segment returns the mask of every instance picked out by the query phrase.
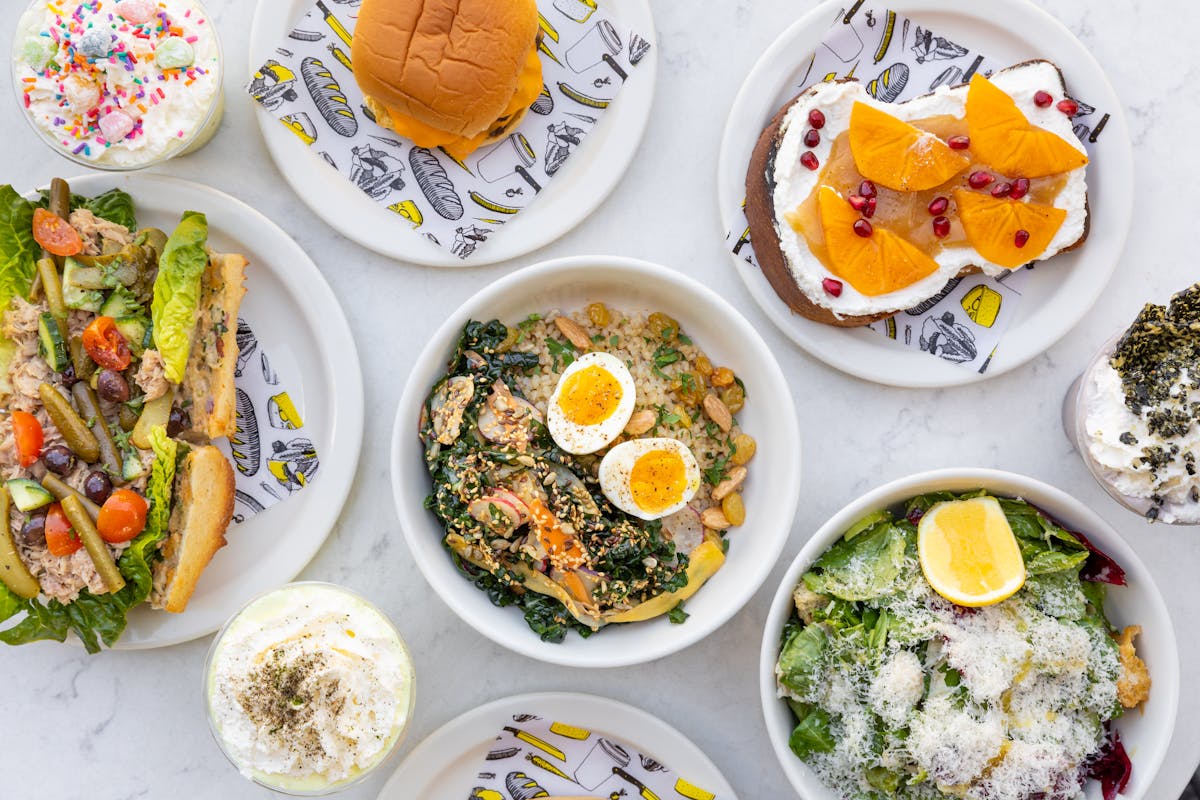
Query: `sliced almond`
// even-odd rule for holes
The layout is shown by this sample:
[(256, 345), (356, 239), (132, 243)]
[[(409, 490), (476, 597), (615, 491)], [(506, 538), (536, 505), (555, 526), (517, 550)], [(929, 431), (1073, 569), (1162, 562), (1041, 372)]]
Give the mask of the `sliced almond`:
[(555, 324), (564, 337), (568, 339), (575, 348), (580, 351), (589, 351), (592, 347), (592, 343), (584, 328), (576, 322), (567, 317), (559, 316), (554, 319)]
[(719, 507), (714, 506), (706, 509), (701, 513), (700, 518), (701, 522), (706, 528), (714, 530), (724, 530), (730, 528), (731, 524)]
[(703, 404), (704, 413), (720, 428), (722, 432), (729, 432), (732, 427), (733, 421), (732, 415), (725, 403), (715, 394), (709, 393), (704, 397)]
[(728, 495), (740, 488), (747, 476), (747, 469), (742, 466), (737, 466), (730, 470), (726, 478), (719, 483), (711, 492), (712, 499), (716, 501), (721, 501)]
[(624, 432), (632, 436), (637, 436), (645, 433), (651, 429), (655, 424), (657, 420), (657, 414), (653, 411), (644, 409), (634, 413), (625, 427)]

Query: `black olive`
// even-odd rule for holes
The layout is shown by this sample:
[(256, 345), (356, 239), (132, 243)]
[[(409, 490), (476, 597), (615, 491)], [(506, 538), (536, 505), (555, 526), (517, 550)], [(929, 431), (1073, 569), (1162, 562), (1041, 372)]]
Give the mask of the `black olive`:
[(44, 529), (45, 525), (46, 513), (45, 509), (39, 509), (31, 513), (26, 519), (21, 529), (21, 536), (24, 543), (29, 547), (42, 546), (46, 543)]
[(121, 373), (110, 369), (103, 369), (97, 374), (96, 385), (97, 394), (103, 399), (115, 403), (122, 403), (128, 401), (130, 396), (130, 391), (128, 383)]
[(48, 470), (60, 476), (65, 476), (75, 468), (75, 457), (71, 450), (64, 445), (54, 445), (43, 451), (42, 460)]
[(83, 491), (87, 498), (98, 505), (102, 505), (112, 493), (113, 488), (111, 480), (105, 472), (98, 470), (94, 470), (85, 477)]
[(190, 416), (187, 411), (177, 406), (173, 406), (171, 410), (166, 428), (167, 435), (170, 437), (178, 436), (181, 432), (191, 427), (191, 423)]

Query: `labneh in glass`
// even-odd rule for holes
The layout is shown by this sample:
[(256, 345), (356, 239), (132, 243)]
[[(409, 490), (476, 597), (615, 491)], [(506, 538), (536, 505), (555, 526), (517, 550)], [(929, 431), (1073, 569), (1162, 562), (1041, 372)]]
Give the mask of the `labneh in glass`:
[(1130, 327), (1108, 340), (1068, 391), (1063, 408), (1064, 430), (1096, 479), (1117, 502), (1149, 520), (1178, 525), (1200, 525), (1200, 468), (1196, 464), (1200, 448), (1200, 283), (1176, 295), (1168, 306), (1147, 304)]
[(223, 112), (222, 55), (217, 32), (202, 4), (193, 0), (34, 0), (19, 20), (12, 46), (12, 75), (18, 103), (31, 126), (45, 142), (70, 160), (88, 167), (105, 170), (132, 170), (151, 166), (200, 148), (216, 134)]
[(223, 752), (244, 776), (263, 786), (286, 794), (310, 796), (329, 794), (357, 783), (387, 760), (396, 749), (408, 727), (415, 701), (413, 662), (399, 632), (379, 609), (352, 591), (328, 583), (300, 581), (259, 596), (232, 617), (214, 639), (206, 662), (204, 689), (210, 729)]

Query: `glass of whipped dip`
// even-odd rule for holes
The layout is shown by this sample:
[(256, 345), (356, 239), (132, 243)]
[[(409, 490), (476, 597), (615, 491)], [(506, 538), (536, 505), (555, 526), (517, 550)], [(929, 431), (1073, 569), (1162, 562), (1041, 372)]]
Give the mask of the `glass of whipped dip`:
[(12, 48), (12, 74), (18, 103), (31, 127), (48, 145), (73, 162), (95, 169), (120, 171), (146, 168), (201, 148), (217, 133), (224, 109), (222, 54), (217, 31), (202, 4), (196, 0), (34, 0), (19, 20)]
[[(1095, 479), (1119, 504), (1151, 521), (1177, 525), (1200, 525), (1200, 425), (1200, 367), (1195, 354), (1200, 342), (1200, 329), (1188, 333), (1177, 327), (1171, 340), (1171, 326), (1161, 324), (1173, 311), (1149, 304), (1132, 326), (1110, 338), (1068, 390), (1063, 407), (1063, 429)], [(1197, 303), (1190, 313), (1200, 312), (1200, 283), (1175, 298), (1174, 303)], [(1148, 378), (1126, 380), (1131, 365)], [(1114, 365), (1114, 353), (1122, 355), (1120, 367)], [(1125, 338), (1131, 333), (1138, 333), (1136, 342)]]
[(250, 601), (225, 624), (210, 646), (204, 674), (204, 691), (210, 730), (225, 755), (244, 776), (272, 790), (299, 796), (325, 795), (354, 785), (386, 761), (397, 749), (409, 725), (415, 701), (413, 662), (399, 631), (377, 607), (348, 589), (324, 582), (296, 582), (261, 595)]

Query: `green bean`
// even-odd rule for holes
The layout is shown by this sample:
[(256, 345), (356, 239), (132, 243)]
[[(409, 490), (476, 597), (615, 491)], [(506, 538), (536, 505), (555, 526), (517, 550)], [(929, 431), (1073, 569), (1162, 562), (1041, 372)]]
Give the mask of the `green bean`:
[(122, 460), (103, 414), (95, 391), (87, 381), (77, 381), (71, 390), (80, 415), (90, 422), (90, 428), (96, 439), (99, 447), (100, 463), (110, 474), (116, 482), (120, 481), (122, 473)]
[(39, 385), (39, 396), (51, 419), (62, 435), (68, 447), (85, 462), (90, 464), (96, 462), (100, 456), (100, 446), (98, 440), (85, 421), (66, 399), (51, 384), (43, 383)]
[(163, 395), (144, 404), (142, 412), (131, 435), (131, 442), (137, 447), (144, 450), (150, 449), (151, 445), (149, 437), (151, 430), (159, 425), (165, 426), (168, 422), (173, 404), (175, 391), (173, 387)]
[(19, 556), (12, 536), (10, 517), (10, 497), (6, 487), (0, 486), (0, 522), (3, 526), (3, 531), (0, 531), (0, 581), (18, 596), (27, 599), (32, 599), (40, 593), (40, 586)]
[[(55, 318), (65, 320), (68, 314), (63, 297), (62, 288), (60, 277), (52, 259), (48, 258), (42, 258), (37, 263), (38, 273), (41, 277), (43, 286), (45, 289), (47, 302), (51, 313)], [(69, 337), (64, 336), (64, 340)]]
[[(59, 177), (51, 180), (48, 205), (49, 211), (64, 220), (69, 220), (71, 200), (70, 188), (67, 182)], [(64, 260), (62, 256), (54, 256), (44, 251), (42, 256), (52, 258), (58, 269), (62, 269)]]
[(82, 504), (73, 496), (68, 496), (61, 501), (61, 506), (71, 525), (82, 542), (110, 593), (117, 592), (125, 586), (125, 581), (106, 544)]
[(88, 380), (95, 371), (96, 367), (95, 363), (87, 353), (80, 336), (72, 336), (69, 340), (69, 351), (76, 378), (80, 380)]
[(75, 496), (87, 511), (90, 517), (95, 521), (98, 517), (100, 507), (80, 492), (53, 474), (48, 472), (41, 481), (42, 486), (60, 501), (69, 496)]

